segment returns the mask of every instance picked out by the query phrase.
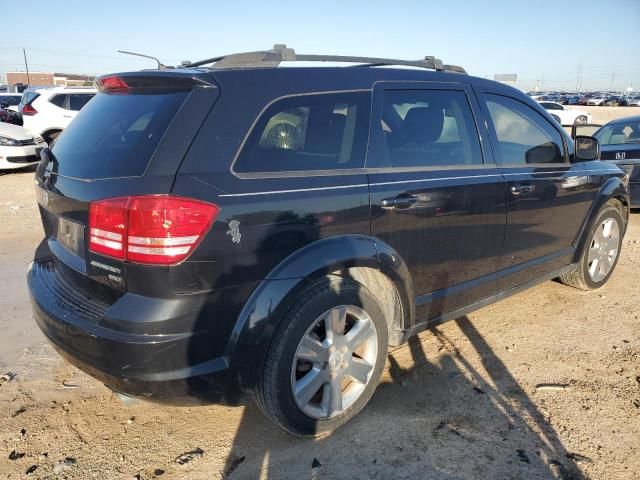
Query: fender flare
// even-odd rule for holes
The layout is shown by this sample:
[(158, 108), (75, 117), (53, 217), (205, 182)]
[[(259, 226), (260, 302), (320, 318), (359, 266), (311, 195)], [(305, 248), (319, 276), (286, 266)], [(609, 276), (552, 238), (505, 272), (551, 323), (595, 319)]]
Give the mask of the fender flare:
[(319, 240), (308, 245), (290, 255), (278, 264), (254, 290), (242, 309), (228, 342), (226, 353), (230, 368), (243, 391), (251, 391), (257, 383), (263, 362), (279, 321), (305, 290), (327, 275), (356, 267), (366, 267), (378, 270), (389, 278), (397, 289), (403, 309), (404, 319), (403, 329), (409, 328), (413, 322), (414, 314), (413, 288), (410, 275), (405, 263), (397, 253), (387, 245), (365, 235), (343, 235)]
[(611, 199), (615, 199), (621, 202), (625, 210), (623, 217), (625, 221), (624, 229), (626, 230), (630, 208), (630, 201), (628, 191), (620, 177), (610, 177), (601, 187), (592, 203), (583, 223), (578, 233), (574, 242), (575, 250), (574, 262), (578, 262), (582, 255), (587, 239), (589, 233), (601, 208)]

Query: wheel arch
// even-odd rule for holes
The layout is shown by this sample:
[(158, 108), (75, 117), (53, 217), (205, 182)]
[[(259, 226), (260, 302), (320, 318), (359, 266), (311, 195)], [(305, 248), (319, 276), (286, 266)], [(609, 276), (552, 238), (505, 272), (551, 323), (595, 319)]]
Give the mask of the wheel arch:
[(365, 235), (344, 235), (316, 241), (295, 252), (280, 262), (254, 290), (242, 309), (228, 343), (226, 354), (230, 367), (242, 390), (251, 391), (257, 383), (265, 356), (280, 320), (303, 293), (327, 277), (348, 278), (361, 284), (381, 299), (381, 306), (388, 323), (390, 345), (398, 345), (404, 336), (403, 332), (412, 325), (414, 317), (413, 287), (408, 269), (400, 256), (387, 245)]
[(611, 177), (603, 184), (591, 205), (587, 215), (576, 237), (574, 262), (579, 260), (585, 247), (589, 234), (598, 214), (602, 207), (612, 200), (619, 202), (622, 207), (620, 212), (625, 222), (624, 228), (626, 229), (628, 223), (630, 204), (628, 192), (621, 177)]
[(63, 128), (59, 127), (50, 127), (41, 132), (40, 136), (47, 141), (47, 139), (51, 134), (56, 133), (60, 134), (63, 130)]

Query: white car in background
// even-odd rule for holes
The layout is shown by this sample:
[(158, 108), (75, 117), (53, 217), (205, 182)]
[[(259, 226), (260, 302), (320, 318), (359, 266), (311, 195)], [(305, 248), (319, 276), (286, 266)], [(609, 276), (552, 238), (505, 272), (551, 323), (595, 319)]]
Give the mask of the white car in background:
[(538, 103), (557, 121), (563, 126), (570, 126), (584, 124), (592, 122), (592, 117), (590, 113), (581, 110), (569, 108), (555, 102), (542, 101)]
[(586, 105), (595, 106), (603, 106), (608, 96), (609, 95), (602, 94), (598, 94), (594, 96), (587, 99), (587, 101)]
[(19, 108), (23, 121), (23, 127), (36, 135), (42, 136), (47, 143), (51, 143), (72, 120), (86, 103), (92, 99), (98, 91), (92, 87), (34, 87), (28, 89), (23, 93)]
[(47, 146), (42, 137), (34, 135), (22, 127), (16, 125), (0, 122), (0, 170), (22, 168), (37, 163), (39, 160), (40, 151)]

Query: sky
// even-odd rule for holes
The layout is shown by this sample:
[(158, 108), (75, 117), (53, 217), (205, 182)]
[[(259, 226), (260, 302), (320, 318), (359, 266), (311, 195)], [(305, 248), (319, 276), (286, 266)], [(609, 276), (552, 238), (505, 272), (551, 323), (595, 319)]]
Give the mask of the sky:
[(356, 55), (412, 59), (433, 55), (449, 63), (463, 66), (470, 74), (491, 78), (494, 74), (517, 73), (519, 87), (527, 91), (537, 86), (541, 89), (586, 90), (640, 88), (640, 0), (550, 0), (418, 1), (389, 0), (351, 1), (226, 1), (111, 0), (107, 2), (67, 0), (63, 2), (0, 0), (0, 17), (4, 18), (0, 48), (0, 74), (9, 71), (24, 71), (23, 47), (32, 71), (99, 74), (155, 67), (152, 61), (118, 54), (116, 50), (127, 50), (158, 56), (165, 64), (174, 65), (184, 60), (194, 61), (228, 53), (270, 49), (274, 43), (284, 43), (301, 53)]

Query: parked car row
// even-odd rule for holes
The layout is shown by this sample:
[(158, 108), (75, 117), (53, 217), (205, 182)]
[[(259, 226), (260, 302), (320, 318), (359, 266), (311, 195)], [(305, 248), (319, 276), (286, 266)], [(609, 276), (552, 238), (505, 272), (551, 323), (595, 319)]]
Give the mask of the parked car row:
[(626, 94), (607, 92), (592, 92), (588, 93), (566, 92), (527, 92), (533, 99), (539, 101), (548, 101), (558, 103), (562, 105), (578, 105), (601, 106), (640, 106), (640, 94)]
[(96, 90), (92, 87), (44, 87), (29, 87), (22, 93), (8, 93), (4, 92), (0, 94), (0, 169), (12, 169), (25, 167), (38, 162), (41, 149), (52, 143), (77, 114), (96, 94)]

